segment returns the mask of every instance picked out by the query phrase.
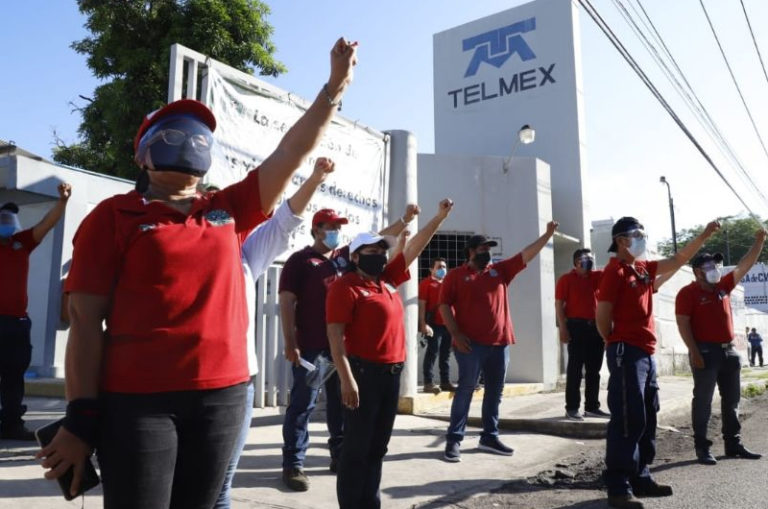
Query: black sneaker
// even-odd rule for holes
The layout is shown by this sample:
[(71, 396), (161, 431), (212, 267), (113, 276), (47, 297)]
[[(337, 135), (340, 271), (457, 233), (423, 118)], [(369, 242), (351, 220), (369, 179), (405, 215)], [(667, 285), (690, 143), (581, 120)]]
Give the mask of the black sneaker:
[(566, 419), (576, 421), (584, 421), (584, 419), (580, 414), (578, 410), (567, 410), (565, 416)]
[(29, 430), (23, 424), (14, 428), (4, 429), (0, 432), (0, 438), (2, 439), (24, 441), (35, 441), (36, 439), (33, 431)]
[(717, 461), (715, 457), (711, 454), (709, 447), (696, 447), (696, 454), (697, 460), (700, 464), (711, 465), (716, 465)]
[(440, 389), (449, 392), (456, 392), (458, 386), (450, 382), (440, 383)]
[(450, 441), (446, 443), (444, 458), (445, 460), (451, 462), (461, 462), (460, 442), (450, 442)]
[(440, 387), (432, 383), (428, 383), (424, 385), (424, 393), (439, 394), (441, 391)]
[(636, 498), (631, 494), (627, 494), (623, 495), (608, 495), (608, 506), (612, 508), (623, 509), (644, 509), (644, 505), (641, 501)]
[(643, 481), (645, 482), (632, 483), (632, 490), (634, 495), (638, 497), (662, 497), (671, 496), (673, 493), (672, 487), (668, 485), (657, 484), (655, 480)]
[(736, 457), (746, 459), (760, 459), (762, 456), (762, 454), (750, 451), (743, 446), (744, 445), (740, 443), (735, 445), (725, 448), (725, 455), (729, 457)]
[(514, 450), (506, 446), (501, 442), (497, 436), (491, 436), (493, 437), (481, 438), (478, 448), (481, 450), (492, 453), (501, 455), (510, 456), (514, 454)]
[(295, 491), (307, 491), (309, 488), (309, 479), (301, 468), (294, 467), (292, 468), (284, 469), (282, 479), (287, 487)]
[(610, 418), (610, 413), (608, 413), (598, 408), (599, 409), (587, 410), (583, 413), (585, 417), (606, 418)]

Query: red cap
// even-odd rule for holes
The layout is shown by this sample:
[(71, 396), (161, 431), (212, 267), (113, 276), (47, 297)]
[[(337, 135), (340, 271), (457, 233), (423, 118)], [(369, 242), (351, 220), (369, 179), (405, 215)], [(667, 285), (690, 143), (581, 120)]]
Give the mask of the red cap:
[(314, 227), (322, 223), (348, 224), (348, 219), (340, 216), (332, 209), (321, 209), (313, 215), (312, 226)]
[(214, 115), (209, 108), (200, 101), (189, 99), (182, 99), (173, 102), (146, 115), (141, 125), (138, 130), (134, 140), (134, 153), (138, 149), (139, 143), (142, 137), (151, 126), (159, 120), (172, 115), (183, 114), (191, 114), (195, 116), (209, 127), (212, 132), (216, 129), (216, 120)]

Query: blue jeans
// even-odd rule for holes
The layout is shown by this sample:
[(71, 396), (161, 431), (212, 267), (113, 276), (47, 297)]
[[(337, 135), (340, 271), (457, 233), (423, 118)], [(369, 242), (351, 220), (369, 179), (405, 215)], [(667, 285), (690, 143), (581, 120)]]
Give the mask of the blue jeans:
[(423, 361), (424, 384), (431, 384), (433, 381), (433, 367), (439, 351), (439, 364), (440, 384), (450, 384), (449, 367), (449, 362), (451, 350), (451, 343), (452, 339), (450, 334), (444, 325), (430, 325), (433, 330), (433, 336), (427, 339), (427, 345)]
[(651, 478), (648, 466), (654, 459), (659, 396), (655, 361), (652, 355), (637, 347), (624, 343), (610, 343), (606, 350), (606, 358), (610, 374), (608, 385), (608, 404), (611, 416), (607, 429), (605, 478), (609, 495), (622, 495), (631, 493), (632, 487), (650, 482)]
[[(309, 443), (308, 425), (311, 414), (315, 407), (319, 389), (314, 389), (306, 383), (307, 370), (302, 367), (292, 366), (293, 384), (291, 389), (289, 405), (286, 411), (283, 427), (283, 469), (296, 468), (302, 468)], [(335, 372), (325, 383), (326, 407), (326, 420), (329, 436), (328, 444), (332, 458), (338, 458), (343, 438), (343, 408), (338, 376)], [(330, 358), (329, 350), (302, 350), (301, 356), (312, 364), (320, 353)]]
[(458, 387), (453, 399), (451, 410), (451, 418), (446, 437), (449, 442), (461, 442), (464, 436), (471, 402), (481, 369), (484, 375), (484, 394), (482, 408), (483, 431), (480, 438), (498, 436), (498, 421), (499, 409), (509, 357), (509, 345), (503, 345), (491, 346), (472, 343), (470, 352), (466, 353), (455, 350), (455, 355), (458, 365), (459, 376)]
[(233, 453), (232, 457), (228, 466), (223, 486), (215, 505), (213, 509), (229, 509), (231, 503), (230, 496), (232, 481), (237, 468), (238, 463), (246, 442), (251, 423), (255, 390), (253, 380), (250, 380), (247, 385), (245, 416), (242, 425)]

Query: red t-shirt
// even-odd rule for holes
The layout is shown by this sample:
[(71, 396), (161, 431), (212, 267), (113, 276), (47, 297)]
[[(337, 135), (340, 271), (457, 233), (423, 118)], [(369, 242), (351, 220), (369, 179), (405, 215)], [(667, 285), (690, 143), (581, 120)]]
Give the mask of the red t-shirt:
[(26, 317), (28, 301), (27, 284), (29, 268), (29, 255), (38, 245), (33, 236), (32, 229), (27, 229), (14, 234), (5, 242), (0, 242), (0, 316)]
[(449, 271), (444, 280), (440, 303), (452, 306), (459, 330), (473, 342), (486, 345), (500, 345), (513, 344), (515, 340), (512, 321), (510, 317), (507, 288), (515, 276), (526, 267), (521, 252), (515, 256), (495, 264), (489, 264), (483, 271), (479, 272), (465, 264)]
[(75, 237), (71, 269), (65, 291), (106, 296), (110, 298), (100, 389), (111, 392), (144, 393), (222, 388), (248, 380), (248, 371), (245, 346), (248, 317), (241, 261), (241, 243), (249, 232), (266, 218), (261, 208), (257, 169), (242, 181), (217, 192), (195, 199), (187, 216), (159, 202), (147, 202), (135, 191), (104, 200), (82, 222)]
[(733, 340), (734, 336), (733, 324), (730, 301), (730, 293), (737, 286), (732, 272), (723, 277), (711, 290), (702, 288), (700, 284), (695, 281), (681, 289), (676, 297), (675, 314), (690, 317), (690, 323), (694, 338), (697, 342), (728, 343)]
[(349, 259), (349, 246), (333, 251), (326, 257), (308, 246), (290, 255), (281, 272), (279, 287), (279, 292), (288, 291), (297, 296), (295, 315), (296, 338), (299, 348), (317, 350), (329, 348), (326, 325), (326, 296), (328, 287), (347, 272), (350, 266)]
[(344, 338), (345, 349), (348, 356), (362, 359), (367, 361), (386, 364), (404, 362), (406, 356), (405, 347), (404, 314), (402, 303), (396, 287), (409, 279), (410, 275), (402, 252), (388, 264), (377, 282), (362, 279), (356, 272), (350, 272), (330, 285), (326, 302), (327, 323), (346, 323)]
[(445, 325), (442, 316), (439, 310), (439, 299), (443, 281), (436, 280), (431, 275), (420, 282), (418, 290), (418, 299), (425, 301), (425, 310), (427, 314), (427, 323), (438, 325)]
[(599, 288), (598, 301), (603, 302), (609, 302), (613, 304), (613, 330), (606, 343), (624, 342), (642, 349), (652, 355), (655, 350), (656, 340), (653, 313), (653, 281), (657, 273), (658, 261), (636, 261), (633, 267), (613, 256), (603, 271)]
[(555, 299), (564, 301), (565, 305), (565, 313), (567, 318), (572, 318), (590, 320), (594, 320), (596, 311), (597, 301), (597, 293), (602, 272), (601, 270), (595, 270), (588, 272), (587, 277), (583, 277), (574, 269), (563, 275), (558, 279), (555, 292)]

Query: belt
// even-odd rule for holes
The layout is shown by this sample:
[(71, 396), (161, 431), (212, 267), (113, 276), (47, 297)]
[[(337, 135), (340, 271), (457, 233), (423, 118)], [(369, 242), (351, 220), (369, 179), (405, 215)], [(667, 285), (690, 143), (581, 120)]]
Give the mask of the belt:
[(710, 346), (722, 348), (724, 350), (730, 349), (734, 348), (734, 344), (731, 342), (724, 343), (708, 342), (698, 342), (697, 344), (700, 346)]
[(403, 369), (404, 363), (378, 363), (369, 361), (356, 357), (349, 357), (350, 364), (354, 367), (356, 367), (362, 371), (369, 370), (373, 372), (390, 374), (395, 375), (400, 373)]
[(594, 326), (596, 322), (595, 321), (594, 319), (571, 318), (567, 318), (567, 321), (570, 322), (585, 324), (587, 325)]

